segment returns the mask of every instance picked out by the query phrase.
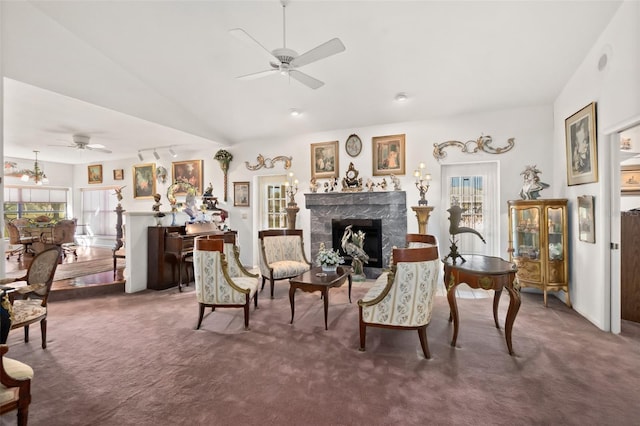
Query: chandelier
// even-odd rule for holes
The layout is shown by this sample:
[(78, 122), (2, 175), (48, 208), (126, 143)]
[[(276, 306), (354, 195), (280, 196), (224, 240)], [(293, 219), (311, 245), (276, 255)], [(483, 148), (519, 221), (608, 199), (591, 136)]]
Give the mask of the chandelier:
[(46, 175), (39, 165), (37, 156), (39, 151), (34, 150), (35, 156), (34, 170), (24, 170), (21, 179), (22, 181), (27, 182), (31, 179), (33, 179), (36, 185), (40, 185), (48, 183), (49, 181)]

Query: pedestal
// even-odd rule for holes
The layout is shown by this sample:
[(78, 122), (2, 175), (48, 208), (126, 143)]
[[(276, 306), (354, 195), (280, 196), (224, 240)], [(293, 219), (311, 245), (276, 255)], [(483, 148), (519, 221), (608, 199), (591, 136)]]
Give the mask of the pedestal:
[(411, 209), (415, 212), (418, 222), (419, 229), (418, 232), (420, 234), (427, 234), (427, 226), (430, 215), (434, 208), (435, 207), (429, 206), (412, 206)]
[(297, 214), (299, 211), (299, 207), (295, 206), (289, 206), (285, 208), (287, 213), (287, 229), (296, 229), (296, 218)]

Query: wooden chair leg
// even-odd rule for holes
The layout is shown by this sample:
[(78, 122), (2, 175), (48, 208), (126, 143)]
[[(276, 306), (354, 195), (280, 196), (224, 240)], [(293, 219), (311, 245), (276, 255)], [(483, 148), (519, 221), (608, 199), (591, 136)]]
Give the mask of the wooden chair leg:
[(262, 279), (261, 291), (265, 289), (264, 288), (266, 280), (265, 276), (263, 274)]
[(365, 351), (366, 343), (366, 325), (361, 319), (360, 321), (359, 333), (360, 335), (360, 345), (359, 350), (364, 352)]
[(201, 303), (199, 303), (199, 316), (197, 324), (195, 328), (196, 330), (200, 328), (202, 320), (203, 320), (205, 305)]
[(47, 344), (46, 341), (47, 319), (45, 317), (40, 323), (41, 330), (42, 346), (43, 349), (46, 349)]
[(249, 324), (250, 306), (249, 301), (246, 302), (244, 306), (244, 320), (245, 330), (249, 330)]
[(422, 349), (425, 358), (429, 359), (431, 358), (427, 340), (426, 331), (426, 325), (417, 329)]
[(29, 342), (29, 327), (28, 325), (24, 327), (24, 336), (25, 336), (24, 340), (25, 342)]

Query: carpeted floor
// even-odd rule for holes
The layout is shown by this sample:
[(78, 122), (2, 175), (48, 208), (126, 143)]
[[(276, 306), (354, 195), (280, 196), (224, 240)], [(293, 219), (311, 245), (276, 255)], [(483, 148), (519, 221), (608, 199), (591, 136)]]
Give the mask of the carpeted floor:
[[(508, 356), (503, 331), (495, 328), (491, 313), (491, 299), (459, 300), (461, 324), (457, 348), (449, 346), (452, 330), (446, 297), (437, 296), (432, 321), (427, 330), (432, 360), (423, 359), (416, 331), (368, 329), (367, 352), (358, 352), (358, 313), (356, 301), (372, 282), (354, 284), (352, 305), (348, 303), (346, 286), (330, 292), (329, 331), (324, 330), (322, 303), (318, 293), (296, 293), (296, 320), (291, 326), (287, 283), (279, 282), (273, 301), (262, 292), (258, 311), (251, 310), (251, 331), (243, 331), (242, 309), (218, 309), (204, 318), (202, 330), (194, 331), (198, 311), (191, 285), (181, 294), (175, 289), (51, 303), (48, 325), (48, 348), (42, 351), (38, 326), (32, 326), (30, 343), (22, 342), (22, 330), (11, 331), (9, 355), (34, 367), (30, 425), (426, 425), (637, 425), (640, 418), (640, 325), (629, 324), (621, 336), (602, 332), (552, 296), (544, 309), (541, 295), (523, 293), (522, 307), (514, 325), (513, 343), (516, 356)], [(503, 294), (499, 313), (503, 326), (509, 297)], [(15, 412), (1, 416), (2, 425), (15, 425)]]

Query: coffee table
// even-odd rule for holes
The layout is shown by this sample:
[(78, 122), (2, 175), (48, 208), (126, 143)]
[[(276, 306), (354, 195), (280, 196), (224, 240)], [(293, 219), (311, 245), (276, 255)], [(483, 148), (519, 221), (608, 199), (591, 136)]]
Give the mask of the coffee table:
[(323, 273), (322, 268), (318, 267), (313, 268), (306, 272), (290, 279), (289, 281), (290, 285), (289, 296), (291, 308), (291, 324), (293, 323), (295, 308), (295, 302), (294, 298), (296, 289), (299, 289), (305, 292), (311, 292), (320, 291), (324, 301), (324, 310), (325, 330), (328, 330), (327, 319), (328, 315), (329, 289), (333, 287), (340, 287), (348, 279), (348, 287), (349, 301), (351, 304), (352, 273), (352, 269), (347, 266), (339, 266), (335, 273)]

